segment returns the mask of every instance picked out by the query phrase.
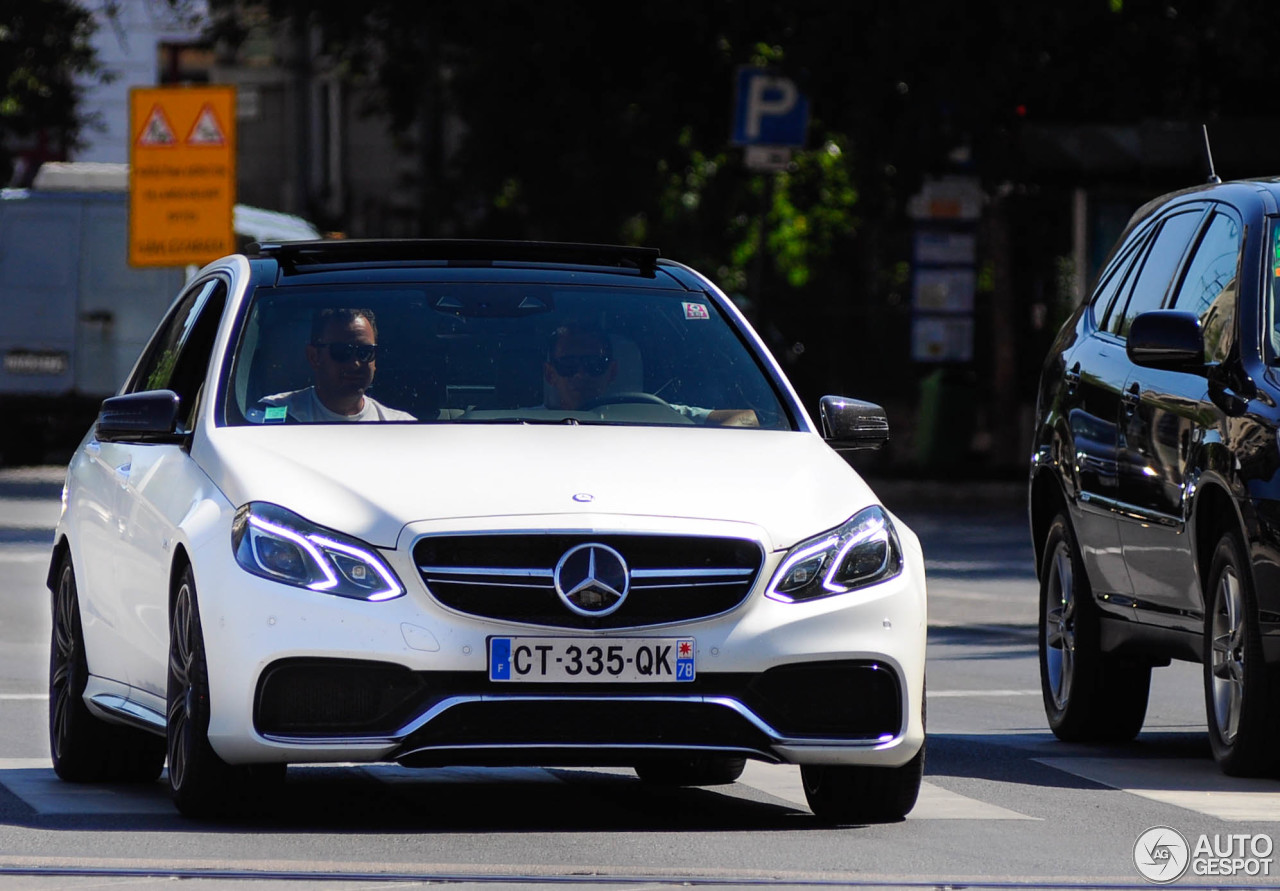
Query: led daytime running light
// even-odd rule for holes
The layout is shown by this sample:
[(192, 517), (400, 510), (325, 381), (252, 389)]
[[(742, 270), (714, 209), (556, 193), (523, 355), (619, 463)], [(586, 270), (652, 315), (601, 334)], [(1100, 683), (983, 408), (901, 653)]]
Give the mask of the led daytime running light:
[(359, 560), (366, 565), (372, 566), (384, 583), (385, 589), (370, 594), (366, 599), (370, 601), (380, 601), (390, 599), (399, 595), (400, 591), (398, 580), (393, 578), (378, 559), (370, 559), (374, 556), (362, 550), (322, 536), (316, 535), (311, 539), (324, 548), (346, 554)]
[[(287, 528), (262, 519), (257, 516), (250, 514), (248, 518), (249, 524), (268, 533), (288, 540), (296, 544), (309, 554), (326, 577), (325, 581), (310, 583), (307, 587), (312, 590), (322, 591), (335, 587), (338, 583), (338, 579), (329, 569), (326, 560), (314, 545), (305, 537)], [(268, 567), (262, 566), (265, 571), (272, 572)]]
[(834, 535), (822, 541), (797, 552), (787, 559), (777, 573), (778, 582), (785, 580), (793, 567), (797, 564), (832, 547), (839, 540)]
[(874, 525), (870, 525), (859, 534), (851, 537), (839, 551), (831, 562), (830, 567), (823, 581), (823, 587), (833, 593), (843, 593), (851, 589), (846, 586), (831, 582), (836, 573), (843, 564), (845, 557), (852, 548), (866, 542), (876, 540), (883, 540), (887, 538), (884, 519), (880, 518), (875, 521)]

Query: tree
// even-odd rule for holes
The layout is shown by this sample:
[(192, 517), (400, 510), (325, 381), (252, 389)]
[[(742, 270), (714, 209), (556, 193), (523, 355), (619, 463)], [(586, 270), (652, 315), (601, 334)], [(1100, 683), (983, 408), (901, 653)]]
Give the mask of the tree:
[(92, 15), (73, 0), (17, 0), (16, 7), (0, 21), (0, 182), (8, 182), (13, 169), (15, 155), (20, 145), (38, 155), (62, 156), (75, 145), (77, 136), (88, 117), (77, 107), (78, 93), (74, 76), (97, 73), (99, 69), (90, 39), (95, 27)]

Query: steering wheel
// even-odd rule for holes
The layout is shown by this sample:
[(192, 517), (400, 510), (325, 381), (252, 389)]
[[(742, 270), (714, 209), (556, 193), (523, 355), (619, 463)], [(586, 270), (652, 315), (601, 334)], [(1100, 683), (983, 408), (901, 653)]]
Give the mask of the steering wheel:
[(638, 391), (631, 391), (607, 394), (588, 400), (579, 406), (579, 410), (590, 410), (603, 405), (616, 404), (655, 404), (671, 409), (670, 404), (660, 397), (649, 393)]

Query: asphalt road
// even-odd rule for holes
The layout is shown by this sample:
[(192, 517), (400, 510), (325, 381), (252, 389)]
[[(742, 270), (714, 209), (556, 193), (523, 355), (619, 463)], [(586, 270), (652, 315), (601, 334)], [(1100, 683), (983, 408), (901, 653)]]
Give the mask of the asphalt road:
[[(468, 887), (590, 885), (593, 889), (689, 885), (800, 887), (831, 886), (1147, 886), (1135, 865), (1135, 844), (1153, 826), (1179, 831), (1193, 847), (1201, 836), (1224, 845), (1234, 833), (1251, 840), (1280, 837), (1280, 782), (1223, 778), (1209, 757), (1198, 666), (1179, 664), (1156, 671), (1146, 726), (1135, 744), (1086, 748), (1057, 742), (1045, 729), (1035, 658), (1035, 584), (1022, 502), (1007, 488), (946, 501), (907, 485), (884, 484), (885, 503), (922, 536), (930, 579), (928, 756), (921, 802), (902, 824), (825, 829), (808, 813), (795, 767), (752, 764), (736, 785), (703, 789), (658, 789), (642, 786), (628, 770), (452, 769), (412, 771), (394, 766), (293, 766), (283, 794), (257, 817), (234, 823), (196, 823), (176, 815), (160, 782), (143, 788), (75, 786), (58, 782), (49, 767), (45, 734), (48, 604), (43, 582), (61, 478), (56, 470), (0, 471), (0, 888), (149, 887), (184, 877), (186, 887), (323, 888), (407, 887), (446, 881)], [(1275, 886), (1273, 875), (1204, 876), (1188, 871), (1179, 884)], [(1254, 864), (1273, 872), (1272, 854)]]

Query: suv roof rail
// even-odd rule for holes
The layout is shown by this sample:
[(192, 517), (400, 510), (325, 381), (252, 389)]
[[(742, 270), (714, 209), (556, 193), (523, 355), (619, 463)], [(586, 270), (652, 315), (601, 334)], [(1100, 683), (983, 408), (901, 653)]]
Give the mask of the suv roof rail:
[(293, 266), (380, 261), (445, 261), (471, 265), (499, 261), (559, 262), (585, 265), (633, 268), (652, 275), (661, 252), (656, 248), (580, 243), (474, 239), (337, 239), (319, 241), (267, 242), (249, 244), (245, 250), (246, 254), (273, 258), (285, 265)]

